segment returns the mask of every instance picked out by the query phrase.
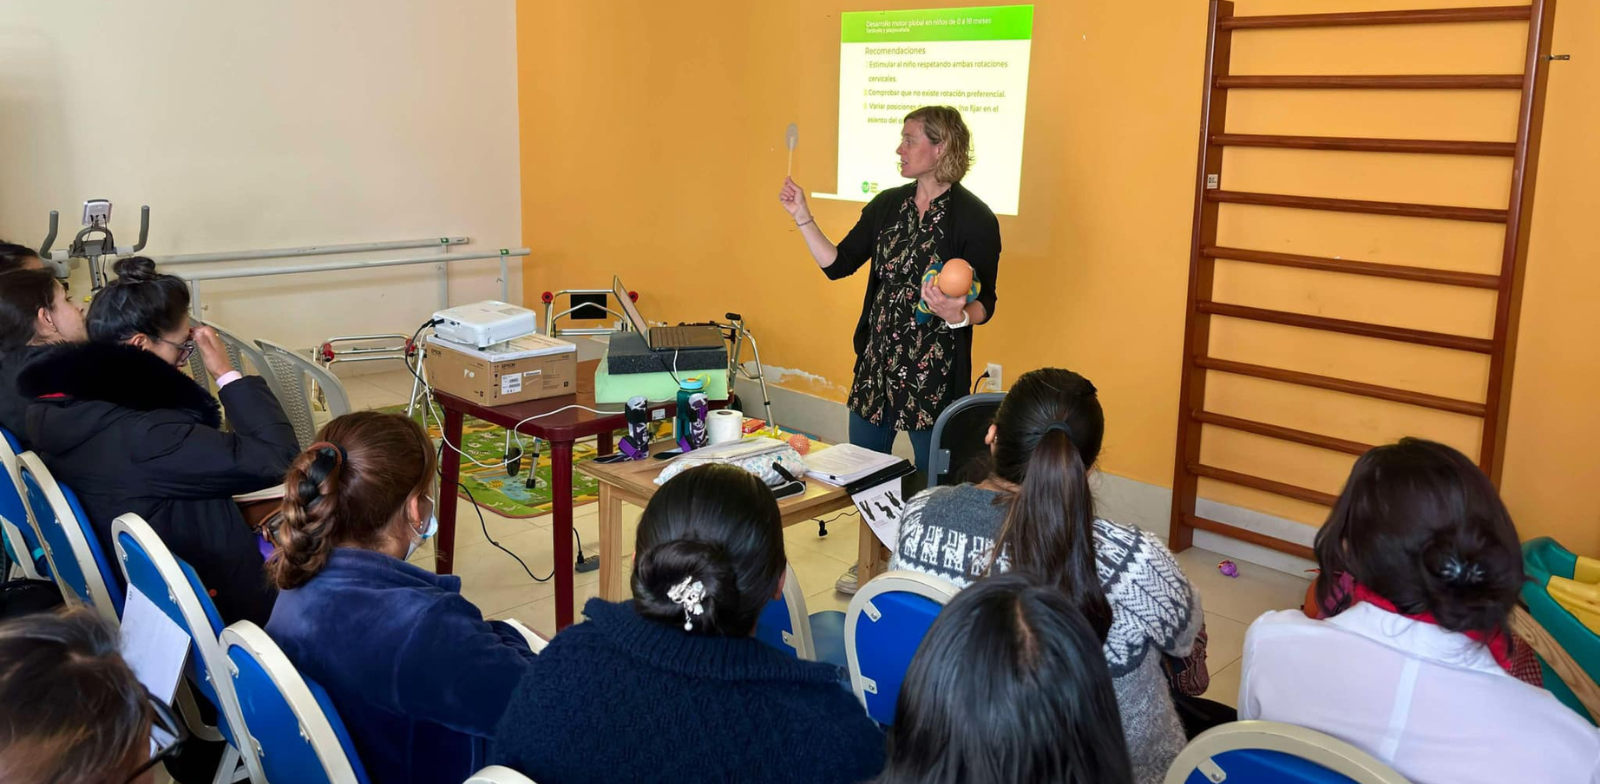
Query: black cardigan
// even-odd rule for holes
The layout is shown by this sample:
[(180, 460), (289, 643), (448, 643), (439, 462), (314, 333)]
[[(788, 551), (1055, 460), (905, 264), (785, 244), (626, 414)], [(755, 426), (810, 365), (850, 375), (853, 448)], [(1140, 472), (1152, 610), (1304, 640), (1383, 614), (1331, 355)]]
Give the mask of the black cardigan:
[[(963, 258), (972, 266), (976, 279), (983, 284), (976, 300), (983, 305), (989, 320), (996, 312), (998, 266), (1001, 244), (998, 222), (993, 212), (969, 190), (957, 183), (950, 186), (948, 207), (943, 220), (948, 222), (937, 252), (939, 259)], [(882, 192), (865, 206), (857, 223), (839, 243), (835, 262), (822, 270), (831, 281), (851, 276), (874, 256), (881, 231), (897, 217), (903, 200), (914, 196), (916, 182)], [(946, 399), (952, 402), (970, 393), (972, 380), (972, 331), (970, 327), (956, 330), (956, 358)], [(868, 279), (861, 312), (852, 342), (858, 357), (865, 349), (869, 335), (869, 311), (875, 297), (879, 277), (873, 273)]]

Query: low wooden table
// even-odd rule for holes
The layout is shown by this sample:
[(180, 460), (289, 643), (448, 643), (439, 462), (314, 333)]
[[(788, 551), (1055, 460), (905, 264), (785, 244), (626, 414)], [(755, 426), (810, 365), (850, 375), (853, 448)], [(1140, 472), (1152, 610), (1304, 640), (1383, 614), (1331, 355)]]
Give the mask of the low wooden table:
[[(622, 540), (622, 503), (626, 502), (645, 507), (658, 488), (654, 481), (668, 462), (651, 459), (602, 464), (592, 461), (577, 464), (576, 470), (595, 479), (599, 486), (599, 527), (600, 545), (599, 597), (610, 602), (630, 598), (631, 591), (623, 581), (622, 559), (633, 548)], [(810, 520), (853, 506), (853, 501), (845, 489), (807, 478), (806, 493), (779, 501), (783, 527)], [(869, 526), (863, 523), (859, 526), (858, 563), (859, 580), (863, 583), (882, 570), (886, 561), (885, 552)], [(663, 441), (652, 446), (652, 453), (672, 448), (673, 444)]]

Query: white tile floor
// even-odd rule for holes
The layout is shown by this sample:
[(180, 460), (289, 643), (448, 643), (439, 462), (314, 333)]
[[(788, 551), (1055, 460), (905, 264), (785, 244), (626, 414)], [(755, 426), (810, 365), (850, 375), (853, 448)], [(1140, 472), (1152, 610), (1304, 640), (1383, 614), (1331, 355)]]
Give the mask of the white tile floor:
[[(463, 594), (491, 618), (516, 618), (545, 636), (554, 633), (554, 588), (552, 582), (535, 582), (513, 558), (490, 545), (483, 534), (485, 528), (499, 544), (519, 556), (540, 579), (551, 575), (553, 542), (550, 516), (524, 520), (507, 519), (484, 509), (482, 525), (471, 503), (459, 506), (456, 540), (456, 572), (463, 580)], [(1309, 581), (1248, 563), (1239, 563), (1240, 575), (1230, 579), (1216, 568), (1223, 557), (1207, 550), (1191, 549), (1177, 555), (1181, 566), (1201, 593), (1209, 635), (1208, 662), (1213, 681), (1206, 697), (1232, 705), (1236, 702), (1243, 638), (1247, 625), (1265, 611), (1299, 607)], [(789, 527), (785, 537), (791, 562), (807, 594), (807, 610), (845, 609), (849, 598), (833, 590), (835, 579), (855, 561), (859, 523), (852, 516), (830, 522), (827, 537), (819, 537), (816, 524), (808, 522)], [(350, 378), (344, 382), (353, 404), (360, 409), (404, 402), (410, 391), (410, 377), (403, 371)], [(597, 507), (592, 504), (575, 509), (574, 520), (585, 555), (598, 552)], [(597, 592), (598, 572), (576, 573), (574, 583), (578, 607)], [(640, 510), (625, 504), (623, 541), (632, 542)], [(428, 569), (433, 565), (432, 542), (420, 548), (411, 561)]]

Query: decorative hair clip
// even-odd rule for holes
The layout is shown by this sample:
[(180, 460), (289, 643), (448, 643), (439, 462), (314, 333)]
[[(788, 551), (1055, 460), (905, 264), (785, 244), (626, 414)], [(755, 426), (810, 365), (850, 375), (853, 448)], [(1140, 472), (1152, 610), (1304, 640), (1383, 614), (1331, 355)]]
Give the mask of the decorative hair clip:
[(1442, 567), (1440, 575), (1446, 582), (1472, 585), (1482, 582), (1486, 577), (1482, 566), (1474, 561), (1463, 562), (1458, 557), (1450, 556)]
[(698, 617), (704, 613), (702, 601), (705, 596), (705, 589), (703, 583), (692, 577), (686, 577), (678, 584), (669, 590), (668, 598), (684, 608), (685, 616), (685, 630), (689, 631), (693, 629), (692, 617)]

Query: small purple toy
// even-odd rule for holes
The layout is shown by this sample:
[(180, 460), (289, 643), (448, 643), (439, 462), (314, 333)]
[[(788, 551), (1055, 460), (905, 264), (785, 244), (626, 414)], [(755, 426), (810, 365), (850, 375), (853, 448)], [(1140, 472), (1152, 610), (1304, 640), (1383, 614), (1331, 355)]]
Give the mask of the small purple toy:
[(1220, 572), (1225, 576), (1232, 578), (1236, 578), (1239, 574), (1239, 570), (1236, 564), (1230, 560), (1223, 560), (1218, 567)]

